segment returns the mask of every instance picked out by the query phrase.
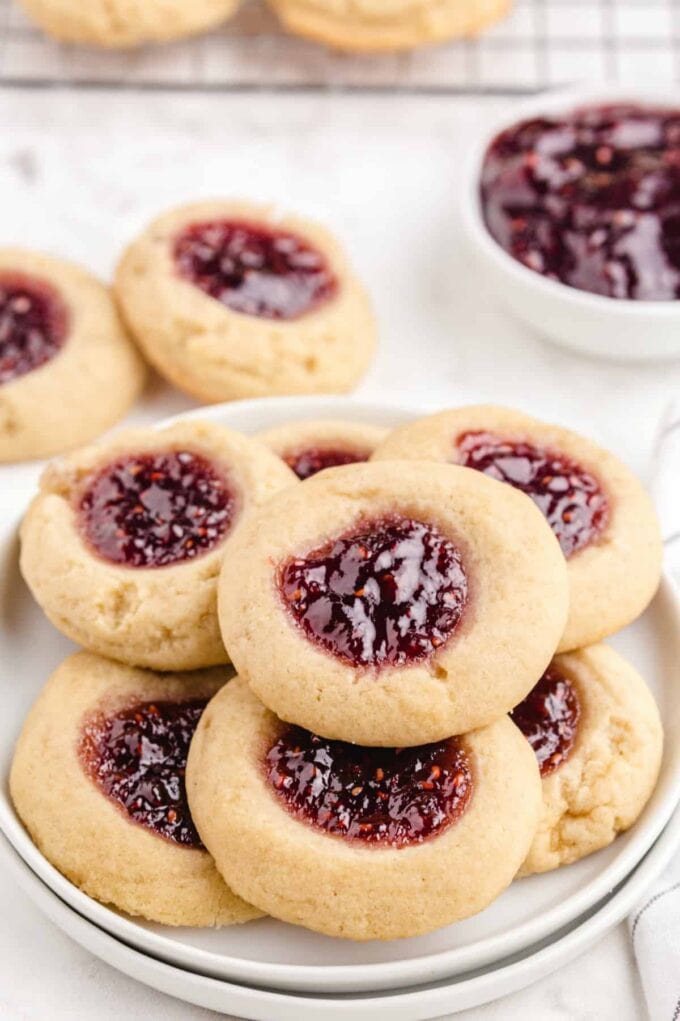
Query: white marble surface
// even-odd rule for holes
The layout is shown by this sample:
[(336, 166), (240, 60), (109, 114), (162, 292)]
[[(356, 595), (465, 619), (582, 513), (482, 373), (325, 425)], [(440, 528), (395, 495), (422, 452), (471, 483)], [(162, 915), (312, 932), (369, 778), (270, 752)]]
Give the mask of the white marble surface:
[[(344, 238), (375, 297), (383, 335), (380, 355), (359, 393), (367, 397), (403, 397), (445, 405), (465, 396), (515, 404), (588, 430), (621, 453), (643, 475), (648, 473), (653, 434), (665, 404), (680, 392), (680, 364), (640, 368), (590, 360), (559, 351), (510, 321), (469, 265), (461, 246), (456, 219), (456, 175), (477, 122), (505, 105), (499, 100), (318, 95), (276, 96), (264, 94), (185, 96), (4, 91), (0, 93), (0, 188), (3, 195), (0, 244), (32, 245), (79, 260), (108, 275), (123, 242), (156, 210), (172, 203), (209, 195), (238, 194), (276, 201), (321, 217)], [(124, 978), (67, 941), (47, 923), (5, 877), (0, 875), (0, 1018), (9, 1020), (199, 1018), (209, 1013), (166, 999)], [(645, 1012), (624, 927), (619, 927), (586, 956), (520, 994), (461, 1016), (485, 1020), (515, 1018), (635, 1020)], [(188, 406), (188, 401), (156, 385), (140, 413), (144, 417)], [(0, 471), (0, 489), (19, 484), (20, 472)]]

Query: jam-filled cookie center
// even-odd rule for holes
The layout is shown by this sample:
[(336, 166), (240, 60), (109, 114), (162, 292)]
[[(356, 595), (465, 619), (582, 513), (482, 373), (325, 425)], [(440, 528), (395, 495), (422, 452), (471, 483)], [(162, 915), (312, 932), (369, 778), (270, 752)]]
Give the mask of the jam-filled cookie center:
[(48, 283), (18, 272), (0, 271), (0, 385), (10, 382), (42, 366), (57, 355), (66, 341), (69, 330), (69, 314), (66, 306), (57, 291)]
[(511, 717), (530, 743), (535, 753), (542, 776), (547, 776), (561, 766), (571, 754), (576, 738), (581, 712), (579, 698), (574, 685), (554, 668), (549, 668), (529, 694), (511, 713)]
[(209, 551), (225, 537), (236, 516), (238, 500), (228, 482), (208, 459), (194, 452), (183, 450), (125, 456), (106, 466), (89, 481), (80, 502), (80, 518), (86, 538), (99, 555), (113, 563), (134, 567), (160, 567), (180, 563)]
[(185, 786), (185, 773), (189, 746), (207, 700), (193, 700), (186, 702), (143, 702), (110, 716), (98, 715), (88, 721), (83, 732), (80, 745), (81, 760), (89, 776), (106, 795), (120, 804), (132, 819), (164, 837), (191, 848), (202, 848), (201, 842), (190, 815)]
[(457, 438), (458, 463), (483, 472), (490, 477), (509, 484), (530, 496), (543, 513), (559, 542), (564, 556), (568, 557), (597, 539), (608, 523), (608, 502), (598, 480), (581, 466), (564, 456), (525, 442), (508, 440), (488, 432), (467, 432)]
[(324, 739), (298, 727), (287, 727), (265, 756), (266, 777), (273, 790), (292, 814), (331, 834), (372, 843), (380, 843), (399, 847), (421, 842), (442, 832), (465, 812), (471, 797), (473, 786), (471, 767), (465, 751), (455, 739), (413, 748), (369, 748)]
[(290, 560), (279, 569), (279, 583), (285, 607), (309, 639), (353, 666), (403, 665), (422, 660), (436, 651), (451, 637), (461, 618), (467, 601), (468, 583), (461, 555), (453, 543), (431, 524), (407, 518), (395, 517), (366, 522), (308, 555)]
[(174, 258), (179, 275), (232, 310), (246, 315), (277, 320), (293, 320), (313, 311), (334, 297), (338, 289), (338, 282), (324, 255), (303, 238), (286, 231), (276, 230), (266, 225), (234, 220), (223, 220), (189, 225), (175, 240)]
[(301, 480), (311, 477), (324, 469), (368, 461), (370, 455), (368, 451), (346, 446), (327, 446), (317, 445), (284, 453), (283, 459)]
[(578, 289), (618, 299), (663, 300), (680, 299), (680, 110), (622, 104), (583, 108), (560, 118), (538, 118), (518, 123), (498, 136), (488, 149), (482, 171), (481, 190), (484, 218), (491, 235), (510, 255), (534, 271)]

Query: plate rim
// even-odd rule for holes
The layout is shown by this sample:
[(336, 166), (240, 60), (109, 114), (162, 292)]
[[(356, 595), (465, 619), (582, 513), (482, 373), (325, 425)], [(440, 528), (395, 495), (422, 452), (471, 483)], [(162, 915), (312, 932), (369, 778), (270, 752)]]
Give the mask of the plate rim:
[[(545, 939), (587, 911), (634, 870), (664, 828), (680, 800), (680, 762), (666, 785), (669, 789), (638, 836), (633, 836), (615, 859), (583, 887), (541, 915), (507, 931), (480, 939), (463, 947), (440, 950), (412, 958), (359, 964), (292, 964), (259, 961), (203, 949), (153, 931), (83, 893), (48, 862), (26, 833), (5, 791), (0, 792), (0, 829), (27, 865), (62, 899), (110, 935), (175, 966), (197, 969), (208, 977), (286, 989), (343, 992), (395, 988), (409, 980), (432, 980), (461, 973), (472, 967), (483, 967), (512, 953), (517, 953), (541, 939)], [(223, 421), (224, 417), (257, 418), (261, 413), (277, 415), (280, 421), (296, 418), (358, 416), (405, 419), (423, 414), (427, 410), (410, 404), (337, 397), (281, 398), (256, 399), (202, 407), (161, 420), (154, 426), (158, 428), (180, 420), (201, 419)], [(665, 572), (656, 599), (662, 598), (672, 610), (677, 626), (680, 622), (680, 600), (674, 580)], [(14, 539), (16, 523), (25, 508), (16, 506), (16, 520), (0, 525), (0, 557)]]
[[(422, 1021), (488, 1003), (529, 986), (573, 960), (623, 920), (660, 875), (680, 845), (680, 806), (635, 869), (611, 894), (555, 938), (528, 948), (524, 953), (469, 975), (455, 976), (416, 987), (408, 987), (367, 996), (317, 996), (249, 986), (217, 979), (168, 964), (129, 946), (78, 913), (35, 874), (5, 837), (0, 836), (0, 859), (9, 860), (23, 890), (36, 907), (64, 933), (94, 956), (139, 982), (178, 999), (221, 1012), (248, 1009), (238, 1016), (260, 1021), (270, 1021), (273, 1006), (280, 1021), (317, 1021), (320, 1010), (326, 1021), (344, 1021), (361, 1010), (364, 1018), (383, 1017), (387, 1006), (394, 1021)], [(192, 992), (197, 989), (237, 999), (239, 1003), (210, 1002)], [(193, 988), (190, 996), (176, 989), (185, 982)], [(451, 1002), (451, 993), (459, 992), (458, 1002)]]

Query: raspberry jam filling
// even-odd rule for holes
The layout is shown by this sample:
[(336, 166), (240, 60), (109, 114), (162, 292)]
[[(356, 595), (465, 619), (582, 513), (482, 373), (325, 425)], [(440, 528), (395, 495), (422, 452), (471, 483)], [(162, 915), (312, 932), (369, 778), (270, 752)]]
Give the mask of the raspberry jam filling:
[(107, 561), (132, 567), (160, 567), (178, 563), (208, 552), (224, 538), (235, 518), (238, 501), (225, 480), (205, 457), (189, 451), (169, 451), (124, 457), (108, 465), (90, 480), (80, 502), (81, 522), (85, 536), (93, 548)]
[(343, 448), (336, 448), (312, 447), (307, 449), (284, 455), (283, 459), (302, 481), (327, 468), (368, 461), (369, 452), (355, 449)]
[(369, 748), (324, 739), (298, 727), (287, 728), (265, 755), (265, 772), (270, 785), (292, 814), (332, 834), (376, 844), (380, 843), (400, 847), (421, 842), (442, 832), (465, 812), (472, 793), (472, 773), (467, 755), (455, 739), (413, 748)]
[(577, 693), (573, 685), (553, 668), (549, 668), (529, 694), (511, 713), (511, 717), (527, 739), (535, 752), (542, 776), (547, 776), (561, 766), (568, 758), (572, 751), (576, 738), (580, 715), (580, 705)]
[(260, 224), (231, 220), (194, 224), (186, 228), (176, 239), (174, 255), (179, 275), (234, 311), (251, 316), (277, 320), (294, 320), (314, 310), (334, 297), (338, 289), (338, 283), (323, 254), (301, 237)]
[(18, 378), (40, 367), (57, 355), (66, 341), (69, 329), (69, 316), (67, 308), (57, 291), (48, 283), (17, 272), (0, 271), (0, 385)]
[(608, 519), (608, 503), (597, 479), (584, 469), (561, 454), (554, 453), (525, 442), (506, 440), (493, 434), (484, 432), (467, 432), (457, 438), (458, 463), (480, 471), (493, 478), (507, 483), (530, 496), (545, 516), (559, 542), (565, 557), (569, 557), (579, 550), (596, 540), (606, 526)]
[(303, 557), (292, 559), (282, 566), (279, 573), (280, 590), (289, 613), (310, 640), (353, 666), (405, 665), (432, 655), (453, 633), (460, 620), (467, 601), (467, 579), (459, 550), (432, 525), (408, 518), (396, 517), (360, 523), (355, 529)]
[(163, 837), (190, 848), (201, 848), (202, 844), (190, 816), (185, 787), (185, 772), (189, 746), (207, 700), (196, 700), (182, 703), (168, 702), (145, 702), (123, 710), (112, 716), (97, 715), (86, 723), (80, 743), (81, 760), (89, 776), (106, 795), (121, 805), (132, 819)]
[(487, 151), (480, 179), (484, 220), (491, 235), (514, 258), (536, 272), (578, 289), (618, 299), (667, 300), (680, 298), (680, 111), (625, 104), (581, 108), (560, 118), (538, 118), (518, 123), (498, 136)]

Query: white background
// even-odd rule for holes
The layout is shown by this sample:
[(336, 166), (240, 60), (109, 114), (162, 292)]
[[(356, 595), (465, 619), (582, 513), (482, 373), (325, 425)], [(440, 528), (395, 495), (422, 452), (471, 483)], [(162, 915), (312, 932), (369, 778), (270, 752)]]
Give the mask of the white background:
[[(643, 475), (647, 474), (654, 433), (665, 404), (680, 391), (680, 365), (637, 367), (600, 362), (561, 352), (510, 321), (469, 265), (457, 225), (457, 177), (470, 137), (484, 117), (510, 107), (510, 100), (319, 95), (172, 95), (111, 93), (0, 92), (0, 243), (36, 246), (80, 261), (107, 277), (122, 246), (153, 213), (172, 203), (224, 194), (269, 199), (321, 218), (343, 238), (374, 296), (381, 325), (381, 348), (374, 366), (359, 392), (364, 397), (417, 400), (444, 406), (465, 397), (508, 403), (578, 426), (611, 446)], [(0, 1018), (8, 1020), (202, 1018), (210, 1013), (159, 996), (124, 978), (66, 940), (44, 920), (7, 879), (0, 875)], [(462, 1016), (478, 1018), (639, 1019), (644, 1009), (624, 928), (620, 927), (589, 954), (525, 992)], [(148, 415), (189, 407), (189, 401), (155, 384), (147, 400)], [(9, 487), (16, 475), (0, 468), (0, 489)]]

